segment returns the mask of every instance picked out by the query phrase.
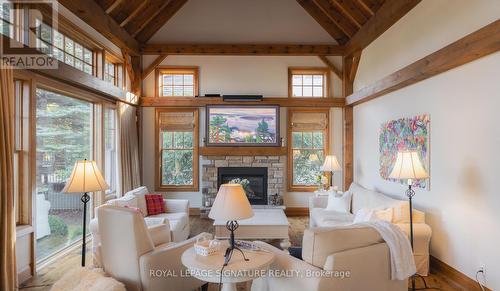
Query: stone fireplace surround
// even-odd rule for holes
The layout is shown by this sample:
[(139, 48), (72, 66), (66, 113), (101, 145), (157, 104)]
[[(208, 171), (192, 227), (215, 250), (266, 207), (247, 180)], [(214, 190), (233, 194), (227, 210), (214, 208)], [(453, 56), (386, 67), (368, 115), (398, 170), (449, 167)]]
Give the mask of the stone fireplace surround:
[(205, 207), (205, 198), (214, 199), (217, 193), (217, 185), (218, 167), (267, 167), (268, 171), (268, 205), (270, 204), (269, 200), (272, 195), (277, 194), (283, 198), (285, 186), (286, 156), (234, 156), (202, 156), (201, 162), (202, 168), (201, 178), (202, 184), (202, 192), (204, 197), (202, 203), (201, 212)]

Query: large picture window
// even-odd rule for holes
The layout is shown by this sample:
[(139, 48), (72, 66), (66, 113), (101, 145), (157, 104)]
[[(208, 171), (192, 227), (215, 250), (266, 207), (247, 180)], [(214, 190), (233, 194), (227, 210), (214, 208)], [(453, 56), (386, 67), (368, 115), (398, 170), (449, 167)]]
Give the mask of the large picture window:
[(44, 89), (36, 88), (36, 196), (34, 200), (36, 204), (36, 258), (38, 262), (50, 256), (77, 241), (81, 240), (83, 205), (80, 200), (80, 195), (61, 193), (64, 186), (72, 171), (75, 161), (93, 158), (93, 116), (94, 104)]
[(198, 191), (198, 109), (157, 109), (156, 113), (157, 151), (156, 165), (157, 190), (182, 191)]
[(104, 173), (105, 179), (109, 186), (109, 188), (106, 192), (106, 194), (115, 194), (117, 190), (117, 151), (116, 146), (117, 140), (116, 129), (117, 119), (116, 114), (116, 109), (111, 107), (106, 107), (104, 111)]
[(289, 158), (288, 177), (288, 187), (290, 191), (312, 191), (316, 188), (317, 182), (317, 177), (322, 174), (320, 168), (327, 153), (329, 137), (328, 133), (329, 113), (328, 109), (290, 109), (289, 113), (288, 140), (288, 154)]

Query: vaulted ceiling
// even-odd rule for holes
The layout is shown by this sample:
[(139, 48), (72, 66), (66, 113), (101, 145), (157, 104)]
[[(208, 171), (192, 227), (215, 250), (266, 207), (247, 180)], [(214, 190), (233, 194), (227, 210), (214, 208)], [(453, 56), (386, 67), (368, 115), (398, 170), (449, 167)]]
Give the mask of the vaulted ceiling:
[[(157, 32), (185, 5), (188, 0), (85, 0), (81, 1), (59, 0), (60, 3), (92, 26), (102, 34), (123, 48), (137, 54), (153, 36)], [(346, 47), (346, 52), (350, 53), (363, 48), (381, 34), (421, 1), (419, 0), (295, 0), (340, 46)], [(205, 21), (218, 21), (209, 18)]]

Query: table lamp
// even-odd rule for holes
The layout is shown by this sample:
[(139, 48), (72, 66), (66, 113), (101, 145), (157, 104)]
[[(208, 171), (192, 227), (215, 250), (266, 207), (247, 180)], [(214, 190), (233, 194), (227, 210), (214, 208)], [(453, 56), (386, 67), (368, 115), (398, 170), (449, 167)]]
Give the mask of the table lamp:
[[(388, 178), (399, 179), (401, 180), (406, 179), (408, 184), (408, 188), (406, 191), (406, 195), (409, 199), (410, 223), (410, 242), (413, 250), (413, 226), (412, 203), (412, 199), (416, 192), (412, 188), (412, 181), (415, 179), (424, 179), (429, 177), (428, 173), (423, 166), (420, 159), (418, 151), (401, 151), (398, 152), (395, 164)], [(415, 290), (415, 278), (416, 277), (412, 276), (412, 290)]]
[(321, 169), (324, 172), (329, 172), (331, 173), (330, 180), (330, 186), (333, 187), (333, 172), (341, 171), (342, 169), (335, 155), (327, 155)]
[(225, 252), (225, 256), (224, 266), (226, 266), (231, 258), (233, 251), (237, 250), (241, 252), (245, 261), (248, 261), (242, 250), (235, 246), (234, 231), (239, 227), (237, 220), (247, 219), (253, 217), (254, 214), (243, 187), (239, 184), (222, 184), (220, 187), (214, 202), (208, 216), (215, 220), (226, 220), (226, 227), (230, 232), (230, 245)]
[(81, 264), (83, 268), (85, 266), (86, 234), (86, 218), (87, 204), (90, 200), (89, 192), (101, 191), (109, 188), (95, 162), (84, 159), (76, 162), (70, 177), (66, 183), (62, 191), (64, 193), (83, 193), (80, 200), (84, 203), (83, 214), (83, 225), (82, 248), (82, 259)]

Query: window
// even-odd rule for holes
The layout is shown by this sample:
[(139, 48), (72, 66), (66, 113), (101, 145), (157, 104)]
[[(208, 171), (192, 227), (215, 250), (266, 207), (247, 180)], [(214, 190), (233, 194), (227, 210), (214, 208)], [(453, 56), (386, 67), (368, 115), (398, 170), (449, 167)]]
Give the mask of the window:
[(156, 94), (159, 97), (173, 97), (171, 96), (180, 97), (184, 96), (187, 97), (193, 97), (198, 95), (198, 67), (161, 67), (156, 70), (157, 89)]
[(47, 54), (51, 54), (54, 58), (86, 73), (93, 75), (94, 73), (94, 52), (80, 43), (54, 29), (48, 25), (37, 20), (37, 40), (36, 45), (39, 50)]
[(2, 34), (11, 38), (13, 38), (14, 23), (13, 18), (12, 3), (1, 1), (0, 4), (0, 34)]
[(330, 77), (329, 70), (325, 68), (289, 68), (289, 97), (329, 97), (329, 89)]
[(16, 225), (29, 224), (28, 216), (31, 205), (29, 198), (30, 188), (29, 159), (29, 136), (30, 124), (29, 111), (29, 83), (22, 80), (15, 80), (15, 100), (14, 106), (15, 110), (14, 127), (14, 139), (15, 143), (14, 152), (14, 161), (13, 165), (14, 173), (14, 198)]
[(318, 175), (323, 174), (320, 170), (327, 152), (329, 140), (328, 132), (329, 114), (329, 109), (289, 109), (288, 142), (287, 141), (288, 148), (289, 163), (288, 172), (288, 187), (290, 191), (312, 191), (316, 188)]
[(36, 260), (40, 261), (48, 257), (81, 239), (83, 206), (80, 200), (81, 195), (60, 193), (72, 171), (75, 161), (85, 159), (93, 159), (93, 129), (94, 125), (93, 118), (94, 104), (44, 89), (36, 88), (36, 196), (34, 200), (36, 204)]
[(121, 62), (116, 57), (106, 56), (106, 59), (104, 65), (104, 80), (120, 88), (123, 84), (123, 66)]
[(106, 181), (110, 187), (106, 192), (106, 194), (112, 194), (116, 192), (117, 188), (117, 161), (116, 138), (117, 140), (116, 131), (116, 108), (106, 107), (104, 111), (104, 175)]
[(156, 113), (157, 119), (156, 123), (157, 135), (157, 155), (156, 160), (157, 190), (184, 191), (198, 191), (198, 109), (195, 108), (191, 109), (157, 109)]

